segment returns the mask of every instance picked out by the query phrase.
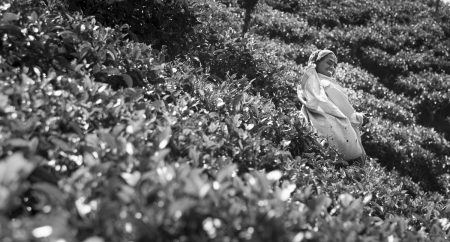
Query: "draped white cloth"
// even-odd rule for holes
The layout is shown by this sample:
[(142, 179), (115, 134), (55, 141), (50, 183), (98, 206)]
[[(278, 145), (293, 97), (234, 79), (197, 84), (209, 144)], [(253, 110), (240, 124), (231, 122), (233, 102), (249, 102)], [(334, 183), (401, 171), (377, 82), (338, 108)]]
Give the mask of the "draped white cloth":
[(316, 72), (315, 65), (309, 65), (305, 71), (300, 83), (297, 87), (297, 93), (299, 98), (303, 105), (302, 110), (307, 119), (312, 125), (320, 136), (325, 137), (330, 145), (334, 146), (339, 153), (342, 154), (345, 160), (355, 159), (366, 155), (361, 142), (361, 134), (359, 128), (362, 124), (363, 114), (356, 112), (350, 103), (344, 88), (339, 85), (334, 79)]

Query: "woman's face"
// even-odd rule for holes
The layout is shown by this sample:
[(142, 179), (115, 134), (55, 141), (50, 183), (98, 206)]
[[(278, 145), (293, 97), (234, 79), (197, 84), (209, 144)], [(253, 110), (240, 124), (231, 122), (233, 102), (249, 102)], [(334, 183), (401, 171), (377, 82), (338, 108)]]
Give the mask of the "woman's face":
[(316, 70), (317, 72), (327, 76), (330, 77), (334, 74), (336, 66), (337, 66), (337, 61), (336, 57), (332, 54), (329, 54), (323, 58), (316, 66)]

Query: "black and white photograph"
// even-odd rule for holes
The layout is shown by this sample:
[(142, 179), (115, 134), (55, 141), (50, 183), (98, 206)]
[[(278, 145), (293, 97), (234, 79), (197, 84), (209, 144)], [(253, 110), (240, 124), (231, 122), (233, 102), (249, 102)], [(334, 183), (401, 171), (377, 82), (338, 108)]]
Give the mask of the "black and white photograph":
[(450, 0), (0, 0), (0, 242), (450, 242)]

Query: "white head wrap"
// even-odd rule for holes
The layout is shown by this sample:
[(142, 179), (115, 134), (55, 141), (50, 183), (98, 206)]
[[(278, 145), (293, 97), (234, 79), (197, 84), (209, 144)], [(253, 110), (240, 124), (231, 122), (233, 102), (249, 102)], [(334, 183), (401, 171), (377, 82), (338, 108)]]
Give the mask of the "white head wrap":
[(322, 49), (324, 50), (317, 50), (313, 52), (310, 56), (308, 61), (308, 65), (316, 64), (321, 61), (324, 57), (330, 54), (334, 55), (336, 58), (337, 60), (337, 58), (333, 51), (326, 49)]

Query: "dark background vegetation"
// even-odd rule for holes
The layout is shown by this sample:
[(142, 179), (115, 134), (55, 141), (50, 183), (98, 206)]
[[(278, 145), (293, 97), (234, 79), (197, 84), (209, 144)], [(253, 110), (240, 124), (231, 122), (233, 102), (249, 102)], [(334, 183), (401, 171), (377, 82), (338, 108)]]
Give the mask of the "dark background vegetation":
[[(267, 0), (254, 1), (232, 0), (169, 0), (20, 1), (10, 0), (0, 4), (0, 236), (3, 241), (233, 241), (443, 241), (449, 240), (450, 130), (450, 8), (442, 3), (436, 9), (436, 1), (414, 0), (383, 1)], [(349, 165), (332, 149), (323, 144), (300, 114), (301, 105), (296, 98), (295, 89), (310, 52), (327, 47), (337, 53), (340, 62), (335, 78), (349, 89), (349, 96), (356, 109), (366, 113), (371, 119), (364, 127), (363, 143), (371, 159), (364, 165)]]

